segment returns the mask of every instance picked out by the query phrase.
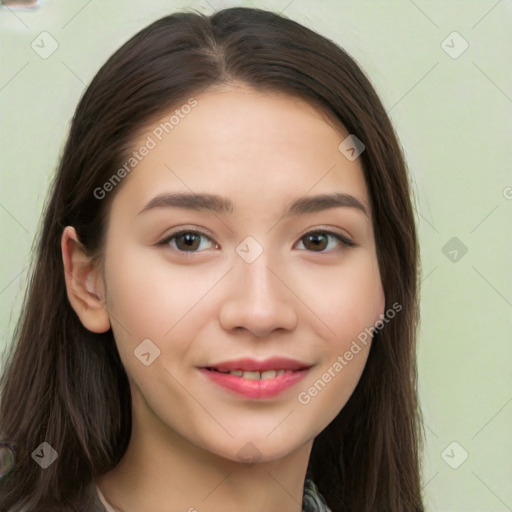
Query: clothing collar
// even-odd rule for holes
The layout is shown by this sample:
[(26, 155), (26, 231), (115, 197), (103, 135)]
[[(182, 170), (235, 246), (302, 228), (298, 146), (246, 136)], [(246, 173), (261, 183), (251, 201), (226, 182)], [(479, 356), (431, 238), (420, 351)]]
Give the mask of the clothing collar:
[[(312, 479), (306, 477), (304, 488), (302, 507), (302, 512), (331, 512), (330, 508), (326, 504), (323, 498)], [(100, 512), (117, 512), (105, 499), (98, 486), (96, 486), (96, 492), (104, 510)]]

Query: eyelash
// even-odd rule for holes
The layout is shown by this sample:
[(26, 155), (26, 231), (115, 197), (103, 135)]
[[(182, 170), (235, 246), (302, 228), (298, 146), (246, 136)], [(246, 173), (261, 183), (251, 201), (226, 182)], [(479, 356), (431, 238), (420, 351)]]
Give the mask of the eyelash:
[[(334, 237), (336, 239), (342, 244), (350, 248), (355, 247), (357, 244), (345, 236), (334, 231), (318, 229), (320, 230), (313, 230), (306, 233), (300, 237), (299, 241), (308, 236), (322, 234)], [(166, 246), (174, 239), (185, 234), (191, 234), (206, 238), (217, 245), (218, 245), (208, 234), (192, 229), (184, 229), (170, 234), (160, 241), (155, 244), (157, 246)], [(187, 257), (197, 253), (203, 252), (198, 250), (192, 251), (185, 251), (175, 248), (171, 249)], [(328, 252), (333, 252), (324, 250), (322, 251), (307, 251), (309, 252), (322, 254)]]

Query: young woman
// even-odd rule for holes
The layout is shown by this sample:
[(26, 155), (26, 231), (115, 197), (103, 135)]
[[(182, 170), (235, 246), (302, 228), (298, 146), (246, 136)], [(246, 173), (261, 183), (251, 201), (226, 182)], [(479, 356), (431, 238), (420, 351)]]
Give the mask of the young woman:
[(354, 61), (335, 44), (299, 24), (267, 11), (232, 7), (208, 17), (193, 13), (172, 14), (150, 25), (121, 47), (98, 72), (78, 105), (46, 211), (24, 306), (1, 384), (0, 434), (5, 470), (0, 482), (1, 511), (259, 511), (422, 511), (419, 460), (422, 439), (416, 389), (415, 342), (418, 308), (417, 300), (418, 248), (406, 166), (393, 129), (377, 94)]

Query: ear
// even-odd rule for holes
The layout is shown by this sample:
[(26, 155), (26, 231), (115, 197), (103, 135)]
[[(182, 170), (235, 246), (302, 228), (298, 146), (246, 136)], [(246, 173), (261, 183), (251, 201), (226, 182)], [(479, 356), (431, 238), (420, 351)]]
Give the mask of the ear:
[(63, 231), (61, 239), (61, 248), (63, 261), (67, 295), (71, 305), (85, 327), (89, 330), (96, 333), (102, 333), (110, 330), (110, 321), (104, 300), (105, 285), (97, 267), (92, 265), (85, 249), (79, 241), (75, 229), (71, 226), (67, 226)]

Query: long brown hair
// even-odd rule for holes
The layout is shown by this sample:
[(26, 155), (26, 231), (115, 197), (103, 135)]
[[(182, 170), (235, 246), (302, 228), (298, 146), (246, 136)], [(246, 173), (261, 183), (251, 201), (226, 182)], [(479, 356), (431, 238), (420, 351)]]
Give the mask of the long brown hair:
[[(111, 332), (96, 334), (85, 329), (67, 299), (60, 245), (63, 228), (71, 224), (90, 254), (101, 254), (110, 202), (122, 183), (100, 201), (95, 193), (128, 158), (136, 132), (161, 113), (214, 84), (241, 82), (261, 91), (279, 92), (297, 96), (325, 110), (367, 146), (360, 156), (371, 203), (378, 260), (387, 307), (398, 302), (403, 309), (383, 329), (376, 332), (362, 377), (346, 406), (314, 442), (308, 470), (333, 512), (350, 511), (423, 512), (420, 483), (420, 451), (424, 443), (417, 397), (415, 343), (418, 318), (418, 246), (407, 170), (398, 140), (381, 101), (358, 65), (336, 44), (297, 23), (273, 13), (257, 9), (231, 8), (206, 16), (195, 13), (176, 13), (152, 23), (125, 43), (101, 68), (80, 100), (48, 200), (22, 311), (0, 384), (0, 442), (10, 444), (18, 460), (13, 470), (0, 480), (0, 511), (42, 510), (85, 511), (94, 510), (94, 480), (117, 465), (127, 447), (131, 428), (130, 387)], [(43, 470), (30, 455), (45, 440), (58, 452), (57, 462)]]

